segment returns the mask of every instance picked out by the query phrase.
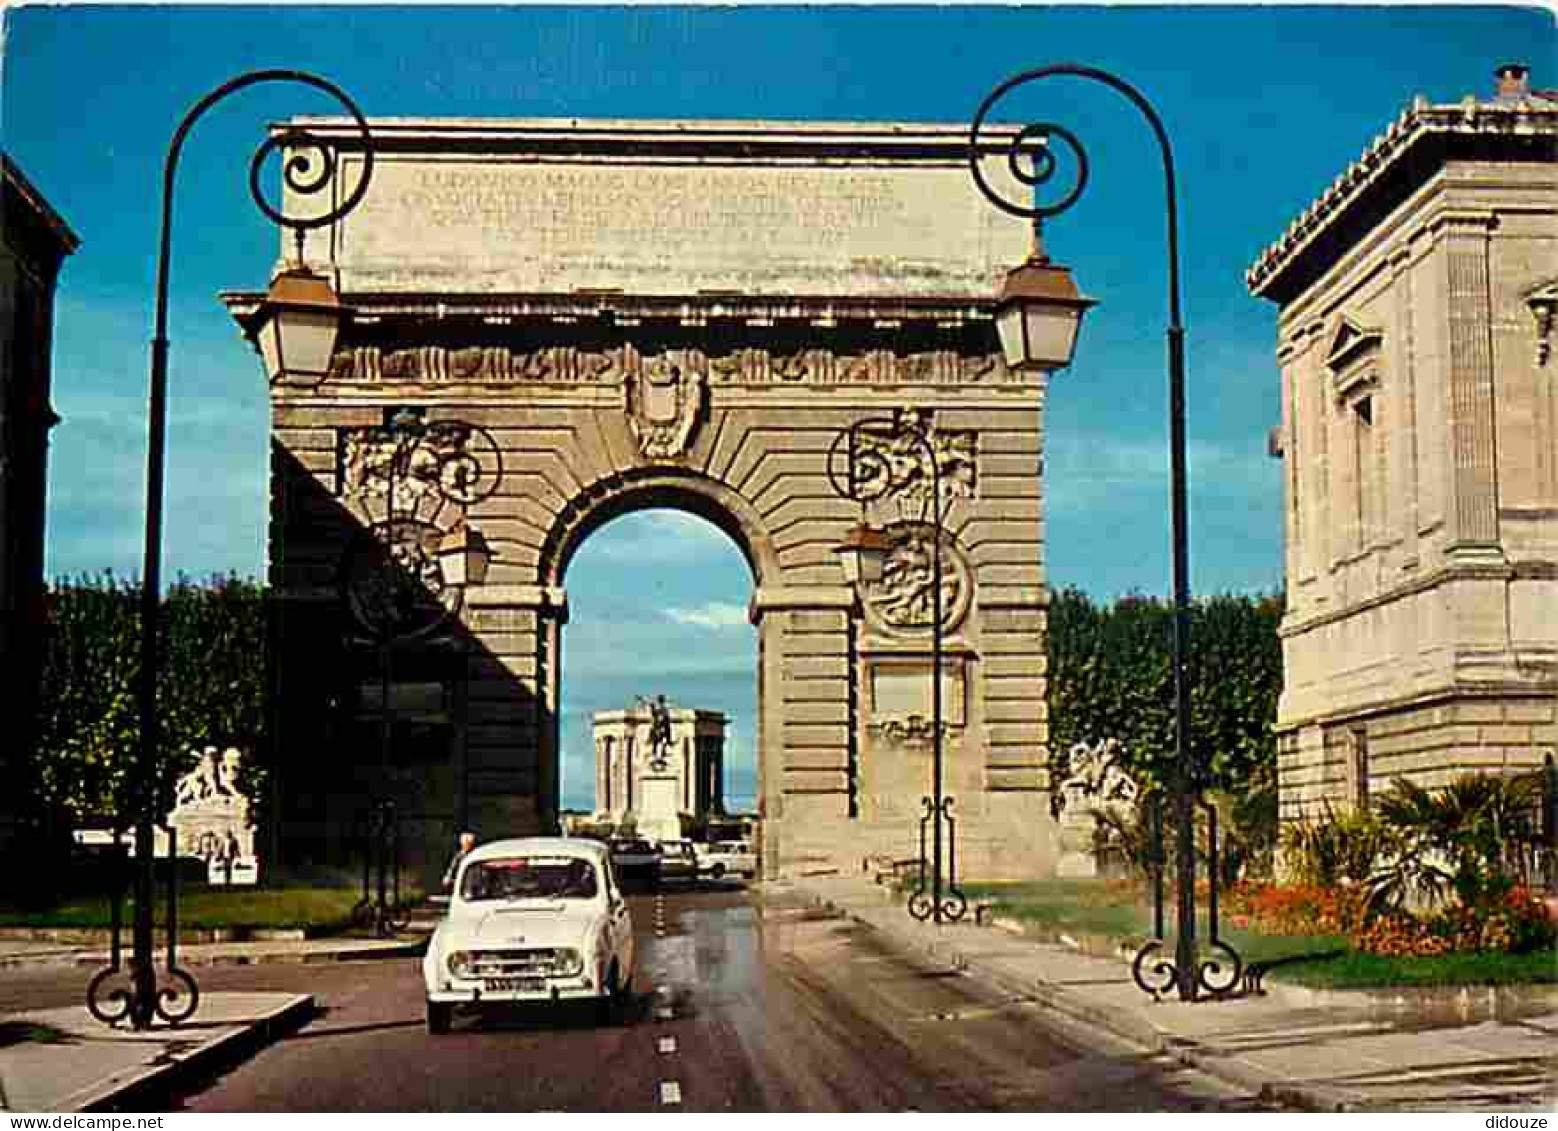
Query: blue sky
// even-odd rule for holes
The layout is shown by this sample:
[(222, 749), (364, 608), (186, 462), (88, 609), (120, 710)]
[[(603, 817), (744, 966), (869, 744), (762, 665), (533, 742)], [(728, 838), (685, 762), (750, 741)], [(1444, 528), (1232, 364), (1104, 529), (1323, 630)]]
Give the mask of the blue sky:
[[(62, 273), (56, 318), (55, 403), (62, 418), (51, 452), (47, 568), (51, 576), (140, 569), (146, 389), (160, 167), (171, 130), (195, 99), (244, 69), (278, 66), (314, 70), (346, 88), (370, 116), (562, 116), (967, 121), (986, 92), (1011, 73), (1064, 59), (1114, 70), (1146, 92), (1168, 125), (1179, 163), (1188, 359), (1192, 587), (1197, 593), (1275, 589), (1281, 582), (1281, 465), (1264, 454), (1267, 429), (1279, 418), (1273, 309), (1245, 294), (1241, 276), (1252, 260), (1419, 92), (1439, 102), (1490, 93), (1495, 64), (1528, 61), (1537, 86), (1558, 86), (1553, 16), (1536, 8), (1496, 7), (920, 7), (700, 8), (18, 7), (5, 12), (2, 144), (84, 240)], [(1056, 120), (1083, 136), (1095, 168), (1085, 200), (1046, 229), (1049, 249), (1102, 304), (1088, 316), (1073, 369), (1056, 378), (1049, 403), (1047, 473), (1050, 580), (1107, 599), (1124, 591), (1166, 592), (1169, 572), (1163, 327), (1165, 314), (1161, 183), (1150, 135), (1125, 103), (1104, 89), (1052, 81), (1015, 97), (1002, 118)], [(264, 572), (266, 393), (259, 367), (214, 296), (219, 289), (262, 287), (278, 243), (247, 197), (247, 162), (267, 120), (337, 108), (304, 89), (246, 92), (204, 118), (187, 147), (178, 188), (170, 327), (172, 348), (165, 573)], [(751, 581), (732, 544), (700, 520), (653, 511), (616, 520), (585, 544), (567, 578), (573, 617), (564, 643), (565, 801), (588, 802), (586, 712), (662, 691), (676, 703), (726, 710), (733, 717), (732, 765), (750, 768), (755, 642), (743, 616)], [(678, 657), (645, 681), (632, 656)]]

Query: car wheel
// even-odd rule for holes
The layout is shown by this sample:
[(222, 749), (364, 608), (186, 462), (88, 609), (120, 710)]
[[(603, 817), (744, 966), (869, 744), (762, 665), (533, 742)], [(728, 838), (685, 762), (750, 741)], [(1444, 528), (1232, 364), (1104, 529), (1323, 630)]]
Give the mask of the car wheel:
[(444, 1003), (428, 1000), (426, 1006), (426, 1021), (428, 1034), (441, 1035), (449, 1031), (452, 1019), (453, 1007), (451, 1003)]
[(710, 870), (711, 876), (716, 879), (721, 879), (725, 874), (725, 866), (721, 863), (716, 863)]

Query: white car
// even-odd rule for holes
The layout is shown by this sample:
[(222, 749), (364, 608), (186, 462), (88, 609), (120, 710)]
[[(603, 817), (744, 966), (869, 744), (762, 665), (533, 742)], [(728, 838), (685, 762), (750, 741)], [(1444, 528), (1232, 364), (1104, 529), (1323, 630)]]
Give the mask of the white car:
[(431, 937), (423, 963), (429, 1033), (447, 1033), (456, 1006), (475, 1007), (494, 1004), (594, 999), (604, 1019), (612, 1017), (630, 999), (635, 940), (628, 905), (616, 882), (606, 846), (596, 841), (568, 838), (527, 838), (492, 842), (473, 849), (461, 863), (446, 912)]
[(727, 875), (738, 875), (750, 879), (756, 877), (757, 859), (749, 843), (744, 841), (722, 841), (709, 844), (699, 857), (699, 872), (719, 880)]

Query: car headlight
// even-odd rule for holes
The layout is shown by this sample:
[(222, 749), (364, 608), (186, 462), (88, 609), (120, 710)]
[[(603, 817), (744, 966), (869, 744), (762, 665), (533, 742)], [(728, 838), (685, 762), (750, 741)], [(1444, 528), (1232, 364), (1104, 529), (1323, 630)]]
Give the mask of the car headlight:
[(455, 951), (448, 956), (447, 965), (450, 972), (454, 977), (466, 978), (471, 976), (477, 956), (475, 952), (465, 951)]
[(555, 948), (554, 953), (554, 970), (556, 974), (564, 976), (572, 976), (580, 974), (583, 970), (584, 962), (583, 955), (580, 950), (569, 948)]

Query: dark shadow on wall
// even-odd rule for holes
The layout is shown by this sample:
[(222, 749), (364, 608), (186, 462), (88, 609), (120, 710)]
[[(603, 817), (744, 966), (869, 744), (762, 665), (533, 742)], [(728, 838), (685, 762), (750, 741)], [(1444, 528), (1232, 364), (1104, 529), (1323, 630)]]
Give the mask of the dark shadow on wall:
[[(273, 439), (269, 578), (273, 593), (269, 655), (271, 724), (270, 789), (259, 845), (271, 879), (337, 884), (361, 883), (371, 814), (380, 801), (391, 800), (399, 820), (399, 854), (405, 879), (435, 892), (461, 829), (470, 826), (482, 840), (538, 832), (536, 793), (557, 774), (545, 775), (538, 761), (555, 724), (531, 690), (467, 626), (469, 604), (428, 630), (383, 646), (362, 622), (375, 600), (394, 600), (414, 625), (438, 620), (439, 596), (422, 577), (386, 553), (382, 540), (283, 445)], [(447, 528), (451, 514), (444, 513), (435, 524)]]

